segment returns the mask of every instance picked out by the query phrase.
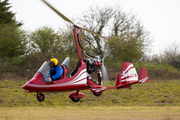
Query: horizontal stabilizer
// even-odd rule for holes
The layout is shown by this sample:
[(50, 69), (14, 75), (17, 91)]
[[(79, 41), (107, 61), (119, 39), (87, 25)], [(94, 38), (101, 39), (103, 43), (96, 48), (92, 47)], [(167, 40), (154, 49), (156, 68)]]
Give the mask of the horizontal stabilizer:
[(135, 68), (132, 63), (123, 62), (122, 65), (121, 74), (118, 74), (116, 85), (117, 88), (130, 88), (131, 84), (137, 83), (138, 81), (138, 76)]

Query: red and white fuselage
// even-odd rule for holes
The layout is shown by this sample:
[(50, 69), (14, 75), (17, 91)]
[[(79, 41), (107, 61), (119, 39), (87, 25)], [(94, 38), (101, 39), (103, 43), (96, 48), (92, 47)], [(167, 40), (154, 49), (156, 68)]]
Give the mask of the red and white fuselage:
[(66, 73), (67, 71), (66, 67), (62, 66), (64, 70), (63, 76), (60, 80), (54, 81), (50, 83), (45, 82), (45, 79), (41, 71), (38, 71), (32, 79), (26, 83), (23, 87), (24, 90), (25, 88), (27, 92), (45, 92), (50, 91), (48, 92), (63, 91), (80, 90), (88, 88), (90, 86), (87, 83), (87, 76), (86, 67), (85, 63), (81, 61), (81, 66), (80, 68), (74, 76), (70, 77), (66, 77)]
[(127, 88), (131, 87), (132, 84), (138, 83), (142, 83), (149, 82), (148, 76), (147, 73), (146, 68), (141, 68), (139, 77), (132, 63), (128, 63), (124, 62), (122, 64), (121, 74), (118, 74), (116, 85), (113, 87), (105, 87), (95, 84), (97, 83), (92, 82), (89, 80), (87, 78), (86, 64), (82, 61), (80, 62), (81, 66), (77, 72), (74, 76), (66, 77), (66, 73), (67, 71), (66, 67), (62, 66), (64, 69), (63, 77), (60, 80), (54, 81), (50, 83), (45, 82), (45, 79), (43, 75), (40, 71), (37, 72), (34, 77), (23, 86), (23, 89), (26, 89), (27, 92), (46, 92), (65, 91), (80, 90), (91, 89), (91, 91), (96, 92), (100, 92), (104, 91), (108, 89), (114, 89)]

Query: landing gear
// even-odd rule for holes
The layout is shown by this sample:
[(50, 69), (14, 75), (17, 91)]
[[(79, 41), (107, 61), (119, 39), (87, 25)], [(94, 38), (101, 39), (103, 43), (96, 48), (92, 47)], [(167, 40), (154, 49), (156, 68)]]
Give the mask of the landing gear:
[(37, 93), (37, 100), (41, 102), (44, 101), (45, 97), (45, 95), (41, 93)]
[(98, 74), (97, 72), (98, 84), (99, 85), (103, 84), (102, 83), (102, 75), (100, 71)]
[(101, 92), (97, 92), (99, 93), (94, 92), (92, 93), (96, 96), (99, 96), (103, 93)]
[(80, 91), (78, 89), (76, 92), (72, 92), (69, 96), (69, 97), (73, 102), (77, 102), (81, 99), (80, 98), (84, 97), (84, 94), (78, 92)]
[(74, 102), (77, 102), (81, 99), (79, 98), (72, 98), (70, 99)]
[(106, 90), (106, 87), (101, 86), (99, 85), (95, 85), (97, 86), (93, 86), (91, 89), (91, 91), (95, 96), (99, 96), (103, 93), (102, 92)]

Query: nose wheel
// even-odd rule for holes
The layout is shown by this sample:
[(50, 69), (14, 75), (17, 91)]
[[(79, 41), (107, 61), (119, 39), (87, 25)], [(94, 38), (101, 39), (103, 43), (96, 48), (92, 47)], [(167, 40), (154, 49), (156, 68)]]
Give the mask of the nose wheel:
[(41, 93), (37, 93), (37, 100), (41, 102), (44, 101), (45, 97), (45, 95)]

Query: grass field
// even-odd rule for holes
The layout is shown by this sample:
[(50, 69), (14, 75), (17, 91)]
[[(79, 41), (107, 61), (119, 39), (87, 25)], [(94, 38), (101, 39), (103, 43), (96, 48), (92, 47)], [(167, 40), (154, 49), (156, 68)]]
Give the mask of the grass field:
[(135, 107), (109, 106), (103, 106), (91, 107), (87, 106), (81, 107), (76, 106), (52, 107), (40, 107), (36, 106), (38, 107), (12, 107), (0, 108), (0, 120), (32, 120), (36, 119), (41, 120), (179, 120), (180, 118), (180, 107)]
[[(75, 120), (79, 119), (94, 120), (106, 120), (110, 119), (133, 120), (176, 120), (180, 119), (180, 80), (152, 80), (148, 83), (142, 84), (137, 84), (132, 86), (132, 90), (127, 89), (115, 90), (108, 90), (104, 92), (101, 96), (97, 97), (93, 95), (90, 91), (79, 91), (86, 95), (77, 103), (72, 102), (67, 96), (72, 92), (52, 93), (45, 93), (46, 100), (42, 102), (38, 102), (36, 98), (36, 93), (27, 93), (22, 89), (22, 85), (26, 82), (25, 81), (15, 80), (0, 80), (0, 120), (16, 120), (23, 119), (31, 120), (35, 119), (42, 120), (47, 119), (58, 120), (71, 119)], [(107, 86), (115, 86), (115, 81), (111, 81)]]

